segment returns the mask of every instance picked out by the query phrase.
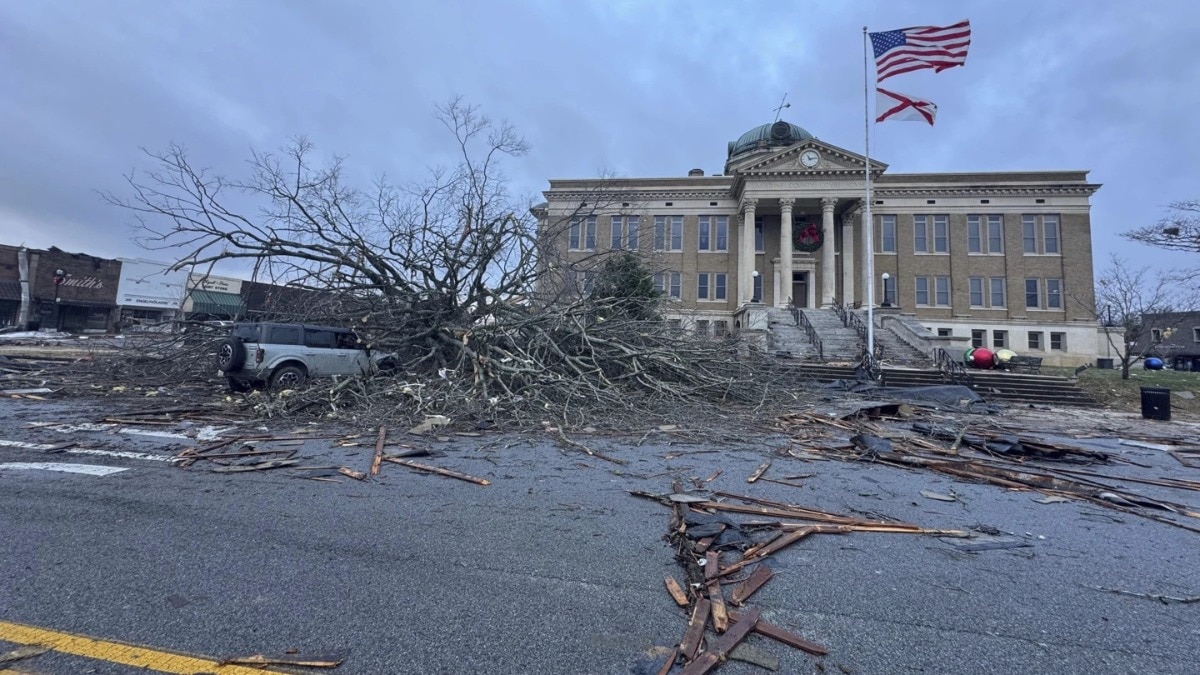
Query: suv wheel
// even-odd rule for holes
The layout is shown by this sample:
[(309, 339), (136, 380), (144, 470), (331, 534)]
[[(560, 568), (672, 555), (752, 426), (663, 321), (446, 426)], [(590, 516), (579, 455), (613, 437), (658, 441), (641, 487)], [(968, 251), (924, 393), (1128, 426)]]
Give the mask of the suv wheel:
[(282, 367), (275, 371), (271, 378), (271, 385), (274, 390), (298, 389), (303, 385), (307, 378), (306, 372), (302, 368), (292, 365), (288, 365)]
[(240, 369), (244, 365), (246, 358), (246, 349), (241, 340), (232, 337), (223, 341), (218, 348), (216, 360), (218, 369), (224, 372), (234, 372)]

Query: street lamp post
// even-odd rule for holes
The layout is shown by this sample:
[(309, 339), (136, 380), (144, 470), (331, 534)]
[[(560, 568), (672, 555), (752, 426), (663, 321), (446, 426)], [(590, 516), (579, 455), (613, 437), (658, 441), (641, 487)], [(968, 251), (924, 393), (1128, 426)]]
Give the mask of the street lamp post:
[(880, 307), (891, 307), (891, 302), (888, 285), (888, 281), (890, 278), (890, 274), (885, 271), (882, 275), (883, 289), (882, 287), (883, 299)]

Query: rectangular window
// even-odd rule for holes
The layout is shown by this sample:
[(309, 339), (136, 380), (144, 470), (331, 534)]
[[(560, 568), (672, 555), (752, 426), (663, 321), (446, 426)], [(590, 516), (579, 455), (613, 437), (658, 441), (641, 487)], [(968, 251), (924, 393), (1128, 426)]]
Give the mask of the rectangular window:
[(1022, 215), (1023, 241), (1023, 251), (1027, 254), (1038, 254), (1037, 237), (1037, 217), (1034, 215)]
[(1163, 332), (1161, 329), (1153, 328), (1151, 331), (1151, 342), (1158, 343), (1162, 342), (1163, 336)]
[(753, 295), (752, 302), (762, 302), (763, 290), (763, 278), (761, 274), (753, 276)]
[(597, 234), (597, 217), (591, 216), (584, 221), (585, 228), (584, 233), (584, 250), (593, 251), (596, 249)]
[(949, 253), (948, 227), (948, 215), (935, 215), (933, 218), (933, 227), (934, 253)]
[(697, 296), (698, 300), (706, 300), (710, 299), (710, 283), (710, 274), (702, 272), (697, 275)]
[(655, 249), (661, 251), (682, 251), (683, 216), (655, 216)]
[(672, 330), (678, 331), (682, 329), (682, 321), (679, 319), (669, 319), (667, 322), (668, 327)]
[(728, 331), (727, 326), (727, 322), (723, 320), (715, 320), (713, 323), (713, 332), (716, 337), (725, 337)]
[(1006, 306), (1005, 278), (989, 278), (990, 290), (990, 306), (996, 308), (1002, 308)]
[(1002, 215), (989, 215), (987, 228), (988, 242), (988, 253), (995, 254), (1004, 254), (1004, 248), (1003, 219)]
[(923, 215), (914, 215), (914, 251), (917, 253), (929, 253), (928, 242), (928, 232), (927, 217)]
[(1066, 332), (1050, 332), (1050, 350), (1065, 351), (1066, 349)]
[(760, 216), (755, 218), (754, 230), (755, 248), (756, 253), (765, 253), (765, 239), (763, 219)]
[(918, 306), (926, 306), (930, 305), (930, 300), (929, 277), (915, 277), (915, 301)]
[(986, 331), (979, 329), (972, 329), (971, 333), (972, 337), (972, 347), (983, 347), (986, 339)]
[(880, 244), (880, 252), (887, 253), (896, 253), (896, 215), (882, 215), (880, 218), (880, 227), (881, 231)]
[(1047, 254), (1060, 254), (1059, 229), (1059, 220), (1057, 215), (1045, 215), (1043, 219), (1044, 245), (1044, 252)]
[(654, 284), (656, 289), (665, 296), (677, 299), (681, 297), (681, 272), (663, 272), (654, 275)]
[(615, 250), (626, 248), (630, 250), (637, 250), (639, 243), (638, 231), (640, 219), (636, 216), (613, 216), (611, 228), (611, 247)]
[(579, 219), (572, 219), (570, 222), (569, 239), (569, 250), (580, 250), (581, 246), (581, 224)]
[(697, 335), (706, 337), (710, 335), (710, 324), (709, 320), (698, 319), (695, 323), (695, 331)]
[(993, 330), (993, 348), (998, 349), (1007, 348), (1008, 344), (1007, 330)]
[(670, 286), (668, 296), (677, 300), (681, 298), (681, 272), (670, 272)]
[(593, 290), (595, 277), (595, 273), (591, 271), (587, 271), (578, 273), (578, 281), (581, 294), (586, 295), (590, 295)]
[(1062, 279), (1046, 279), (1046, 304), (1047, 308), (1059, 309), (1063, 309), (1062, 294)]
[(716, 273), (713, 286), (714, 286), (714, 299), (719, 300), (727, 300), (727, 277), (726, 273)]
[(714, 273), (700, 272), (697, 277), (697, 296), (698, 300), (715, 300), (719, 301), (727, 299), (726, 292), (726, 273)]
[(971, 307), (984, 307), (984, 290), (983, 278), (973, 277), (969, 279), (969, 303)]
[(1043, 350), (1043, 333), (1039, 332), (1028, 332), (1028, 348), (1031, 350)]
[(1035, 279), (1026, 279), (1025, 282), (1026, 307), (1035, 309), (1040, 307), (1040, 295), (1039, 280)]
[(969, 215), (967, 220), (968, 232), (968, 253), (979, 254), (983, 252), (982, 217), (978, 215)]
[(938, 328), (937, 333), (938, 337), (953, 337), (953, 329), (949, 328)]
[(1193, 341), (1199, 343), (1200, 343), (1200, 327), (1193, 327)]
[(950, 277), (942, 276), (935, 278), (936, 294), (936, 305), (941, 306), (950, 306)]
[(718, 251), (723, 252), (728, 250), (728, 216), (701, 216), (699, 219), (698, 250), (702, 252), (711, 251)]

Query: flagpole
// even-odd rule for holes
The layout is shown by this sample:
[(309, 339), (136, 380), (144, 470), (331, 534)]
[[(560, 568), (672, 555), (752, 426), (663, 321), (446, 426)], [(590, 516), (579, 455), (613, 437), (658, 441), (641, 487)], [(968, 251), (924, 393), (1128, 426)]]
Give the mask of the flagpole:
[(865, 226), (864, 247), (866, 252), (865, 275), (867, 280), (866, 289), (867, 319), (867, 353), (874, 357), (874, 331), (873, 316), (874, 294), (874, 273), (873, 224), (871, 212), (870, 144), (869, 140), (870, 124), (869, 101), (869, 87), (868, 28), (863, 26), (864, 68), (864, 154), (866, 161), (864, 172), (865, 182), (864, 211), (863, 222)]

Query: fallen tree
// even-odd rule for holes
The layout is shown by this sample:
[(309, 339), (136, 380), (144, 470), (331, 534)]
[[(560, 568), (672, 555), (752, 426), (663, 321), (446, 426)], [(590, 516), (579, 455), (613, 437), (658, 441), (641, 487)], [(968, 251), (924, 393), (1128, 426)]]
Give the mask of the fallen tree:
[[(657, 401), (706, 400), (762, 403), (774, 381), (772, 362), (729, 340), (709, 340), (675, 329), (658, 318), (648, 272), (627, 257), (586, 261), (587, 269), (610, 273), (597, 289), (632, 288), (632, 297), (608, 290), (584, 294), (571, 283), (582, 265), (556, 255), (549, 243), (569, 219), (538, 224), (529, 205), (510, 194), (501, 161), (523, 155), (528, 147), (511, 126), (492, 123), (475, 108), (455, 99), (436, 111), (453, 138), (461, 157), (454, 168), (433, 170), (424, 182), (397, 188), (379, 179), (369, 191), (348, 185), (340, 159), (318, 164), (308, 141), (297, 140), (281, 155), (254, 153), (248, 179), (227, 179), (193, 165), (181, 146), (150, 155), (157, 168), (129, 176), (130, 196), (108, 195), (109, 201), (137, 215), (143, 247), (176, 253), (174, 269), (207, 270), (217, 263), (253, 265), (259, 278), (304, 291), (312, 301), (274, 318), (353, 327), (371, 350), (395, 353), (395, 366), (376, 377), (352, 378), (267, 404), (266, 414), (284, 414), (316, 405), (386, 405), (415, 414), (469, 409), (478, 414), (554, 412), (564, 419), (599, 403), (606, 410), (646, 410)], [(585, 207), (592, 214), (624, 196), (608, 194)]]

